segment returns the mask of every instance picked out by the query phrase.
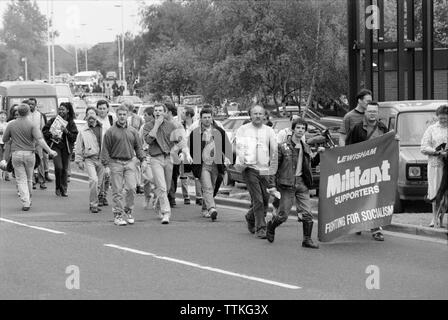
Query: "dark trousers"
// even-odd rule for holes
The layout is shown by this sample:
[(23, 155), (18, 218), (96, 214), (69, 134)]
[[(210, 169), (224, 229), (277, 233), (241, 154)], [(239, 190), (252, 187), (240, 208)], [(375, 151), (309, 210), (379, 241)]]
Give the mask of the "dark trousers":
[(62, 192), (67, 192), (67, 181), (68, 171), (70, 156), (66, 148), (55, 148), (54, 150), (59, 154), (53, 158), (55, 174), (55, 180), (56, 190), (60, 190)]
[(249, 221), (253, 221), (255, 225), (256, 232), (263, 229), (266, 229), (266, 221), (265, 219), (268, 207), (269, 202), (268, 183), (267, 176), (260, 175), (258, 171), (250, 168), (247, 168), (242, 172), (243, 178), (246, 181), (246, 185), (251, 197), (251, 202), (252, 204), (246, 216)]
[(176, 164), (173, 164), (172, 179), (170, 188), (168, 192), (168, 198), (170, 202), (174, 201), (176, 197), (177, 184), (178, 178), (180, 174), (180, 165)]

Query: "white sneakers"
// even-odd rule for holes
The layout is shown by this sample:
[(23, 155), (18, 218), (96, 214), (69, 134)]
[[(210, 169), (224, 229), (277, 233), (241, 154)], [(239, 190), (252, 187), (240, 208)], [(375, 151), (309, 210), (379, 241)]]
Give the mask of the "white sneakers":
[(207, 209), (203, 209), (201, 212), (203, 217), (208, 218), (210, 218), (210, 214), (208, 210)]
[(134, 224), (135, 220), (131, 213), (132, 212), (127, 212), (129, 213), (125, 213), (125, 218), (127, 223), (130, 224)]
[(118, 226), (123, 226), (127, 225), (127, 222), (123, 219), (122, 215), (116, 215), (114, 220), (114, 224)]
[(114, 219), (114, 224), (118, 226), (124, 226), (128, 224), (134, 224), (135, 220), (132, 214), (132, 211), (128, 210), (128, 211), (122, 214), (117, 214)]
[(164, 224), (169, 224), (169, 215), (165, 213), (165, 215), (164, 213), (162, 219), (161, 223)]

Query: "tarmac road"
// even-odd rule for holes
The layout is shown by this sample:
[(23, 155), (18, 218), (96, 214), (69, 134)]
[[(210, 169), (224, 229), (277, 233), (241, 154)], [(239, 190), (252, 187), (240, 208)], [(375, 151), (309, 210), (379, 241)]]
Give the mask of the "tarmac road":
[[(448, 299), (448, 275), (446, 271), (448, 260), (448, 247), (446, 241), (399, 235), (387, 232), (385, 242), (375, 242), (367, 232), (361, 236), (349, 235), (333, 243), (321, 243), (319, 250), (304, 249), (299, 245), (302, 239), (301, 226), (292, 218), (278, 229), (275, 242), (271, 244), (248, 233), (244, 220), (244, 211), (237, 208), (218, 207), (218, 220), (214, 222), (200, 216), (200, 206), (177, 204), (169, 225), (162, 225), (152, 210), (144, 212), (141, 195), (137, 197), (135, 212), (136, 225), (119, 227), (113, 225), (111, 207), (104, 208), (104, 213), (93, 215), (88, 213), (88, 188), (86, 182), (72, 179), (69, 189), (69, 198), (55, 197), (52, 184), (46, 191), (37, 190), (33, 196), (33, 206), (30, 212), (21, 212), (14, 183), (0, 181), (0, 286), (0, 299), (159, 299), (218, 300), (261, 299), (284, 300), (315, 299)], [(373, 266), (379, 289), (368, 289), (365, 281), (373, 276), (365, 271), (369, 266)], [(79, 289), (67, 289), (72, 285), (76, 270), (79, 270)], [(316, 227), (312, 238), (316, 239)]]

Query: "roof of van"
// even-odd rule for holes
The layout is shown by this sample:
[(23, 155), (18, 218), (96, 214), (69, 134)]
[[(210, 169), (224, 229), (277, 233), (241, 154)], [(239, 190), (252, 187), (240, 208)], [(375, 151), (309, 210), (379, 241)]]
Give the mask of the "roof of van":
[(78, 73), (77, 73), (73, 76), (89, 76), (96, 75), (99, 73), (96, 71), (83, 71)]
[(421, 108), (427, 107), (432, 108), (437, 107), (444, 104), (448, 104), (448, 100), (405, 100), (403, 101), (393, 101), (379, 102), (380, 107), (381, 106), (393, 106), (402, 109), (410, 108), (410, 109), (414, 108), (415, 109), (416, 107)]
[(0, 90), (4, 89), (8, 89), (8, 95), (13, 96), (30, 96), (37, 95), (35, 96), (44, 95), (56, 95), (56, 91), (55, 87), (47, 83), (38, 82), (30, 81), (6, 81), (4, 82), (0, 82)]

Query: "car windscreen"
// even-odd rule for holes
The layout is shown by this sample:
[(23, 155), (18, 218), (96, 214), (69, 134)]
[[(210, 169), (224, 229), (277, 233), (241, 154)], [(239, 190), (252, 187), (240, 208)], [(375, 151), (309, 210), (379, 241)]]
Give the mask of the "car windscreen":
[(76, 76), (74, 77), (75, 81), (84, 82), (86, 82), (91, 81), (92, 77), (93, 76)]
[(203, 103), (203, 99), (200, 97), (193, 97), (191, 98), (184, 98), (183, 100), (183, 104), (190, 105), (202, 104)]
[[(46, 115), (53, 116), (57, 115), (57, 102), (56, 97), (35, 97), (37, 101), (37, 109), (42, 113)], [(15, 104), (19, 104), (23, 101), (29, 98), (30, 97), (11, 97), (9, 98), (9, 102), (8, 111), (11, 106)]]
[(291, 127), (291, 121), (287, 120), (283, 121), (278, 121), (274, 122), (274, 126), (273, 127), (276, 132), (278, 132), (286, 128)]
[(406, 112), (398, 114), (397, 120), (398, 118), (396, 129), (400, 138), (400, 145), (415, 146), (420, 146), (423, 135), (426, 130), (429, 126), (437, 121), (437, 117), (434, 111), (421, 111), (419, 112)]
[(128, 102), (132, 103), (133, 104), (139, 104), (143, 103), (141, 99), (139, 97), (135, 96), (125, 96), (127, 97), (123, 97), (118, 100), (119, 103)]

